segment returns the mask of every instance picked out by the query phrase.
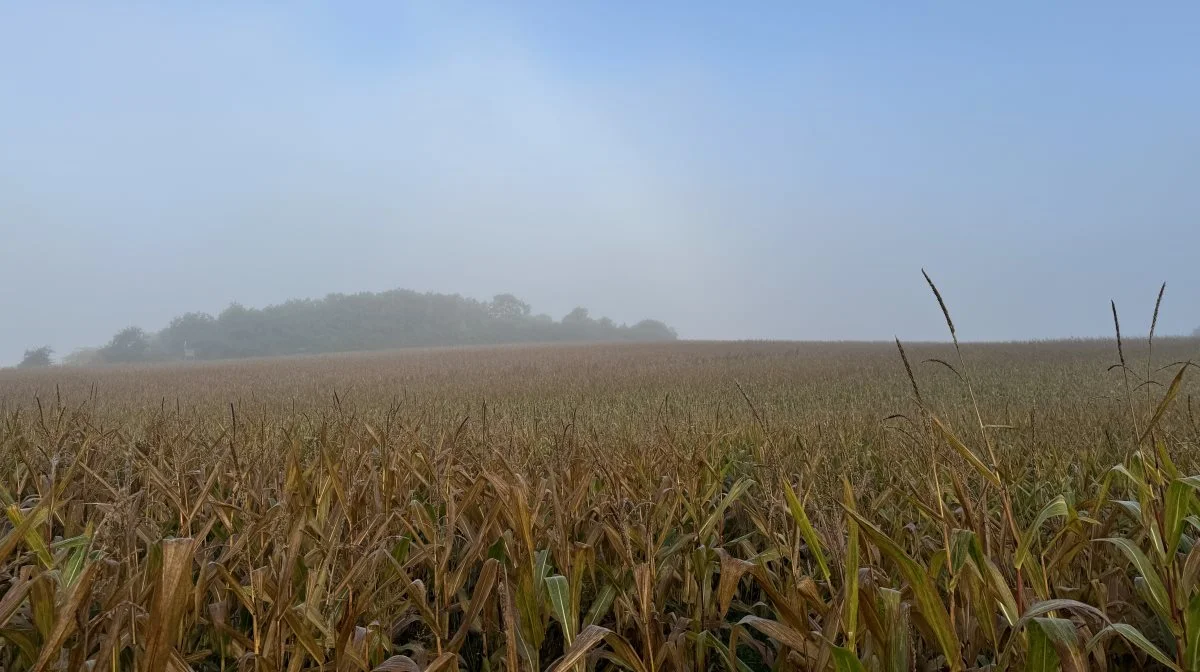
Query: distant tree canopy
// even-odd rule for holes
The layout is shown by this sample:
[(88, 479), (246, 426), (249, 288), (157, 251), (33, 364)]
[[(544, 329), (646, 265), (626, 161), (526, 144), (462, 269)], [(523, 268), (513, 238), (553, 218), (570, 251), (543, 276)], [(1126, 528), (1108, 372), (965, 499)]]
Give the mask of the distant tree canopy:
[(500, 344), (526, 342), (584, 341), (657, 341), (676, 340), (676, 332), (662, 322), (647, 319), (630, 326), (616, 324), (607, 318), (592, 319), (585, 308), (577, 308), (558, 322), (545, 315), (533, 315), (530, 305), (510, 294), (498, 294), (490, 301), (480, 301), (459, 296), (401, 290), (377, 293), (331, 294), (322, 299), (293, 300), (260, 309), (248, 308), (235, 302), (215, 317), (205, 313), (187, 313), (174, 318), (168, 326), (152, 336), (133, 326), (121, 331), (97, 353), (107, 362), (124, 362), (183, 358), (208, 359), (373, 350), (405, 347)]
[(92, 348), (79, 348), (66, 355), (62, 359), (63, 366), (86, 366), (100, 364), (104, 362), (104, 360), (100, 353), (100, 348)]
[(104, 361), (123, 363), (144, 361), (150, 348), (149, 337), (140, 327), (132, 326), (121, 330), (103, 347), (98, 351)]
[(49, 346), (41, 346), (41, 347), (25, 351), (22, 361), (18, 364), (18, 368), (33, 368), (50, 366), (52, 363), (53, 348)]

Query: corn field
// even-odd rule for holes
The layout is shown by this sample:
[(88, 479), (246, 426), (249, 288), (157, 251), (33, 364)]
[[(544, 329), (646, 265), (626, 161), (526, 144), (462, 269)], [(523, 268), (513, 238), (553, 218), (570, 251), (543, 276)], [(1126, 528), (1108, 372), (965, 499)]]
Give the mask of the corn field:
[(1193, 414), (1195, 340), (1116, 340), (1000, 344), (709, 343), (473, 348), (161, 366), (0, 372), (0, 670), (282, 670), (293, 671), (588, 670), (1041, 670), (1200, 669), (1200, 423)]

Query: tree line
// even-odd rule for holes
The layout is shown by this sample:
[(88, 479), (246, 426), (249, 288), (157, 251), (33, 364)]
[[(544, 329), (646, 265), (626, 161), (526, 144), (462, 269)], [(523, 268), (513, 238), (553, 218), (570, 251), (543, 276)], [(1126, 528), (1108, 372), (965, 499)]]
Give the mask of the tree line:
[[(632, 325), (618, 324), (606, 317), (592, 318), (586, 308), (576, 308), (558, 321), (545, 314), (533, 315), (530, 305), (511, 294), (498, 294), (489, 302), (459, 296), (399, 289), (377, 293), (331, 294), (322, 299), (300, 299), (256, 309), (233, 303), (215, 316), (194, 311), (174, 318), (168, 326), (153, 334), (133, 325), (121, 330), (103, 347), (81, 350), (63, 359), (65, 364), (118, 363), (196, 359), (200, 360), (375, 350), (408, 347), (505, 344), (527, 342), (598, 341), (675, 341), (677, 333), (661, 321), (648, 319)], [(49, 364), (52, 349), (45, 347), (27, 352), (23, 367)]]

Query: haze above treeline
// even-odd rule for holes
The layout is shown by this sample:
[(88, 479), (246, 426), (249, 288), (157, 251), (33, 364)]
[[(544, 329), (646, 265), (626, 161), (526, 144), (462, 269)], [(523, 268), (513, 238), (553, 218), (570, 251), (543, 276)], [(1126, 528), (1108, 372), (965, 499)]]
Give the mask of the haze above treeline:
[(925, 267), (940, 286), (964, 340), (1018, 340), (1111, 335), (1111, 298), (1131, 331), (1147, 331), (1159, 283), (1169, 283), (1157, 329), (1161, 335), (1190, 333), (1200, 322), (1200, 39), (1200, 3), (907, 3), (551, 3), (132, 3), (103, 0), (88, 3), (0, 2), (0, 364), (15, 364), (28, 349), (50, 343), (62, 354), (106, 341), (129, 324), (156, 330), (187, 309), (218, 315), (231, 301), (258, 308), (301, 297), (407, 288), (485, 299), (506, 290), (559, 319), (580, 304), (628, 325), (653, 316), (688, 339), (933, 340), (946, 338), (942, 317), (919, 272)]

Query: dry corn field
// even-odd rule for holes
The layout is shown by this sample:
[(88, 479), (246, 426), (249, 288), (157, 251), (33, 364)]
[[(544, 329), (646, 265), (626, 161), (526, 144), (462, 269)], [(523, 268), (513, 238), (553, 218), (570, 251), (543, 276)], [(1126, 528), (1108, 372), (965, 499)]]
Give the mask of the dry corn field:
[(1183, 362), (1200, 354), (1196, 340), (1115, 341), (981, 345), (927, 344), (897, 344), (694, 343), (453, 349), (162, 366), (0, 372), (0, 663), (2, 670), (393, 670), (734, 670), (1197, 669), (1200, 665), (1200, 425), (1195, 372)]

